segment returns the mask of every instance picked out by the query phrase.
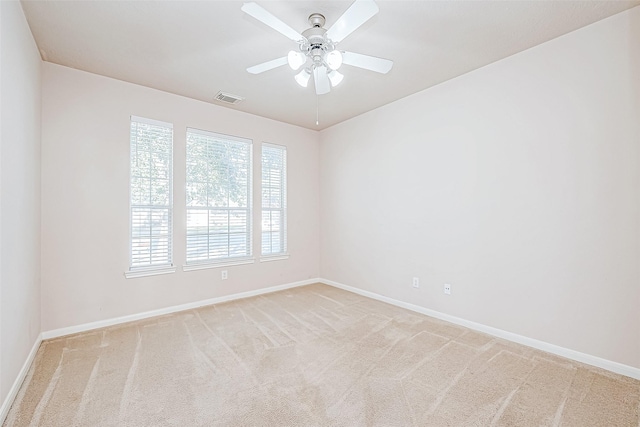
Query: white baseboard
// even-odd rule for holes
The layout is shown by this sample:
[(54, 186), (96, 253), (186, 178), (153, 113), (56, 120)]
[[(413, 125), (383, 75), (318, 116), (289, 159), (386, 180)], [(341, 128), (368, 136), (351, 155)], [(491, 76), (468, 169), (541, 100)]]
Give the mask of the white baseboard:
[(569, 349), (545, 342), (471, 321), (405, 302), (330, 280), (324, 279), (319, 279), (320, 282), (364, 296), (436, 318), (469, 328), (484, 333), (534, 348), (583, 363), (636, 379), (640, 379), (640, 369), (584, 353)]
[(114, 318), (68, 327), (42, 332), (42, 339), (50, 339), (68, 335), (92, 330), (162, 315), (188, 310), (204, 306), (222, 303), (230, 301), (274, 292), (315, 283), (321, 282), (316, 278), (291, 283), (234, 294), (163, 308), (140, 313)]
[(0, 408), (0, 424), (2, 426), (19, 391), (32, 364), (42, 341), (42, 336), (38, 335), (34, 344), (20, 371), (2, 404)]

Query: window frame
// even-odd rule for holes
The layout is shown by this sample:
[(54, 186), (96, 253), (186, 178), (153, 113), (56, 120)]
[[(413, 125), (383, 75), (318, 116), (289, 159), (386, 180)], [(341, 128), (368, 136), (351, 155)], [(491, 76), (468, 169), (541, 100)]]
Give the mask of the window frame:
[[(287, 163), (288, 151), (286, 146), (267, 142), (262, 142), (261, 161), (261, 214), (260, 218), (261, 222), (261, 231), (260, 236), (261, 240), (260, 249), (260, 261), (264, 262), (289, 259), (288, 246), (288, 202), (287, 198), (288, 192), (288, 178)], [(281, 199), (279, 208), (264, 207), (264, 195), (265, 186), (264, 175), (265, 159), (264, 157), (265, 149), (272, 149), (281, 150), (282, 154), (282, 168), (280, 169), (281, 177), (280, 175), (281, 182), (280, 189)], [(263, 253), (264, 237), (264, 229), (263, 216), (265, 212), (281, 212), (281, 228), (280, 232), (281, 250), (276, 252)]]
[[(185, 263), (182, 271), (189, 271), (210, 268), (215, 268), (234, 265), (249, 264), (254, 262), (253, 253), (253, 217), (254, 213), (253, 204), (253, 143), (251, 139), (194, 128), (187, 126), (185, 142)], [(209, 144), (219, 141), (230, 143), (240, 143), (246, 145), (247, 153), (247, 207), (231, 207), (228, 203), (224, 206), (210, 206), (209, 202), (206, 206), (188, 206), (189, 186), (194, 182), (189, 175), (189, 143), (190, 133), (214, 139)], [(189, 233), (189, 209), (210, 211), (215, 210), (225, 211), (240, 210), (246, 211), (246, 232), (247, 254), (239, 256), (231, 256), (193, 260), (189, 260), (189, 236), (195, 235)], [(230, 240), (228, 240), (226, 253), (230, 253)], [(226, 232), (227, 236), (231, 235), (229, 223)], [(206, 235), (211, 235), (211, 230)]]
[[(129, 267), (125, 274), (125, 278), (131, 278), (162, 274), (172, 273), (176, 271), (173, 258), (174, 254), (173, 248), (174, 236), (174, 216), (173, 195), (174, 173), (173, 169), (174, 163), (174, 129), (172, 123), (131, 115), (129, 123), (129, 223)], [(167, 205), (163, 205), (168, 212), (168, 237), (167, 262), (162, 264), (134, 265), (133, 245), (134, 241), (133, 211), (136, 206), (145, 207), (153, 210), (154, 204), (145, 205), (135, 204), (132, 197), (133, 193), (132, 149), (134, 148), (132, 137), (133, 127), (134, 123), (144, 124), (169, 129), (171, 134), (170, 147), (168, 175), (169, 200)], [(150, 184), (150, 191), (153, 185)]]

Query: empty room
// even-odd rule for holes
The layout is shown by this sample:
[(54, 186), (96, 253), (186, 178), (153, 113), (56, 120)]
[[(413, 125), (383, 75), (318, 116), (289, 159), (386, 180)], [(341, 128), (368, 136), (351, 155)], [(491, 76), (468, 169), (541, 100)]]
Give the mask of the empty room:
[(0, 0), (0, 426), (640, 426), (640, 1), (450, 1), (404, 0), (134, 1)]

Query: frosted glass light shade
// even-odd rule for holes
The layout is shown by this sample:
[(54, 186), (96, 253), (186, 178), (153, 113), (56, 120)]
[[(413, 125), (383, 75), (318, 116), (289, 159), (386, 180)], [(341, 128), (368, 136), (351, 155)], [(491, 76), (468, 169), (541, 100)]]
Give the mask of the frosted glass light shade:
[(304, 69), (294, 77), (296, 81), (299, 85), (303, 87), (307, 87), (311, 75), (307, 69)]
[(297, 52), (292, 50), (288, 53), (287, 60), (289, 65), (293, 70), (297, 70), (306, 62), (306, 58), (304, 54), (301, 52)]
[(326, 55), (326, 62), (329, 68), (333, 70), (335, 70), (339, 69), (342, 64), (343, 60), (342, 59), (342, 54), (337, 50), (333, 50)]
[(342, 81), (344, 76), (336, 70), (333, 70), (327, 74), (328, 77), (331, 83), (332, 87), (336, 86)]

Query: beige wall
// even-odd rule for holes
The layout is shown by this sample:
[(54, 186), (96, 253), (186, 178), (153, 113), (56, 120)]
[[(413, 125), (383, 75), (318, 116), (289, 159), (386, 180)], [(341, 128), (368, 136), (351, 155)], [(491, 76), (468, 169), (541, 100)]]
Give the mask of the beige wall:
[[(317, 132), (143, 87), (51, 64), (45, 62), (43, 71), (42, 210), (42, 330), (46, 331), (111, 318), (318, 277), (319, 271), (319, 136)], [(185, 216), (184, 199), (186, 126), (253, 139), (254, 145), (254, 255), (258, 255), (254, 264), (228, 267), (229, 280), (221, 281), (221, 268), (185, 272), (181, 270), (185, 260)], [(174, 260), (179, 270), (172, 274), (125, 280), (124, 273), (128, 268), (129, 204), (129, 132), (130, 114), (174, 123)], [(260, 191), (260, 145), (262, 141), (286, 145), (288, 154), (288, 245), (290, 256), (289, 260), (259, 263)]]
[[(620, 14), (325, 130), (321, 134), (321, 274), (324, 278), (535, 339), (640, 368), (640, 6)], [(450, 297), (443, 294), (443, 283), (453, 285)], [(410, 287), (413, 276), (420, 277), (420, 289)]]
[(1, 93), (0, 110), (0, 341), (0, 402), (4, 401), (10, 388), (17, 378), (22, 367), (40, 332), (40, 142), (41, 60), (20, 5), (18, 1), (0, 1), (0, 8), (0, 89)]

